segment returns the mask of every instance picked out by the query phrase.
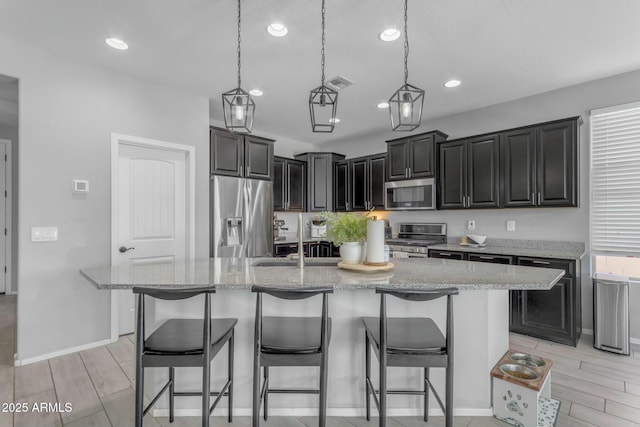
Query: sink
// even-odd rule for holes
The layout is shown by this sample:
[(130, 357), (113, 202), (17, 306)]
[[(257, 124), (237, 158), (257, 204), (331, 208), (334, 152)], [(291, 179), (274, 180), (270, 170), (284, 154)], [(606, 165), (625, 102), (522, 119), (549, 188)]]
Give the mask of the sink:
[[(297, 267), (297, 260), (287, 260), (270, 260), (258, 261), (252, 265), (255, 267)], [(323, 258), (319, 259), (305, 258), (304, 261), (304, 268), (313, 267), (336, 267), (339, 261), (338, 259), (331, 259)]]

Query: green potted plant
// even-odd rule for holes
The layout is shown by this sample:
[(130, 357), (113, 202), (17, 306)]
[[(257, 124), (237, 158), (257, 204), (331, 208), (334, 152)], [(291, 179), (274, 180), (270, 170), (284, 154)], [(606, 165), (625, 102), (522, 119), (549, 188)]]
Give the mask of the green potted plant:
[(345, 213), (323, 212), (321, 215), (326, 219), (327, 225), (327, 239), (333, 242), (333, 244), (340, 247), (340, 254), (343, 262), (348, 263), (359, 263), (361, 258), (362, 244), (367, 239), (367, 215), (356, 213)]

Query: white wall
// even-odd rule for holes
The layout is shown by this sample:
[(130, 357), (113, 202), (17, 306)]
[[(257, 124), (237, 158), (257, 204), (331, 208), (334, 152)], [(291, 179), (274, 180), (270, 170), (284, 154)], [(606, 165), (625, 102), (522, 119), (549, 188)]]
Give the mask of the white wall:
[[(636, 71), (479, 109), (424, 122), (414, 134), (436, 129), (446, 132), (452, 139), (531, 124), (573, 116), (581, 115), (585, 122), (580, 129), (580, 206), (576, 208), (552, 208), (446, 211), (419, 213), (393, 213), (390, 217), (391, 224), (403, 221), (442, 221), (448, 223), (450, 236), (464, 235), (466, 220), (475, 219), (477, 224), (476, 233), (500, 238), (580, 241), (586, 243), (589, 250), (589, 198), (590, 144), (589, 110), (640, 100), (640, 71)], [(408, 134), (389, 131), (383, 134), (373, 135), (355, 140), (340, 141), (322, 146), (322, 151), (335, 151), (351, 157), (375, 153), (386, 150), (384, 140), (402, 137)], [(592, 329), (592, 289), (589, 270), (590, 260), (588, 255), (583, 261), (582, 280), (583, 328)], [(632, 323), (632, 336), (640, 337), (640, 300), (631, 301)], [(516, 220), (516, 232), (506, 232), (506, 220)], [(428, 93), (424, 109), (428, 112), (430, 108)]]
[[(110, 298), (108, 292), (97, 290), (78, 274), (80, 268), (110, 265), (110, 136), (115, 132), (191, 145), (196, 149), (196, 183), (196, 256), (208, 257), (208, 101), (206, 97), (192, 95), (136, 78), (77, 63), (66, 62), (27, 44), (2, 38), (0, 42), (0, 73), (20, 78), (19, 230), (17, 236), (19, 251), (18, 279), (20, 290), (18, 301), (18, 355), (22, 360), (106, 339), (110, 336)], [(32, 226), (59, 226), (59, 241), (50, 243), (31, 243), (30, 232)], [(75, 178), (90, 180), (91, 192), (85, 197), (72, 197), (71, 181)]]
[[(12, 175), (11, 179), (12, 185), (12, 189), (10, 190), (12, 207), (12, 219), (11, 236), (17, 236), (18, 228), (18, 200), (19, 196), (18, 191), (18, 175), (19, 153), (19, 136), (18, 127), (4, 126), (0, 126), (0, 139), (10, 140), (12, 144), (11, 152), (12, 160)], [(9, 284), (11, 292), (17, 292), (17, 265), (18, 260), (17, 251), (17, 238), (13, 237), (11, 247), (11, 284)]]

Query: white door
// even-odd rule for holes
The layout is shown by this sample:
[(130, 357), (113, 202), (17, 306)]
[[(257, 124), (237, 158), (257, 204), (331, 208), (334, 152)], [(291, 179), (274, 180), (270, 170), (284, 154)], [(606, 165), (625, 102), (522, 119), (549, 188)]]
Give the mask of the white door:
[(7, 267), (7, 249), (6, 245), (7, 241), (6, 230), (7, 226), (6, 221), (6, 217), (7, 197), (8, 193), (6, 183), (7, 185), (7, 178), (6, 174), (7, 170), (6, 153), (6, 145), (0, 142), (0, 293), (6, 293), (7, 289), (6, 277)]
[[(182, 261), (187, 259), (189, 243), (188, 223), (189, 219), (188, 186), (189, 179), (187, 153), (154, 147), (123, 143), (119, 143), (117, 163), (118, 176), (113, 178), (117, 183), (115, 202), (116, 223), (112, 251), (112, 265), (153, 263), (171, 261)], [(119, 291), (119, 335), (134, 332), (135, 304), (131, 290)]]

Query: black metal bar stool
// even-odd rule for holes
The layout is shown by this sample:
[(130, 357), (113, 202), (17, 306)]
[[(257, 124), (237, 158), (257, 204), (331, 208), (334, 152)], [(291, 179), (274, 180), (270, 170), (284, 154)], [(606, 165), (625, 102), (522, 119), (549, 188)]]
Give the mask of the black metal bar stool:
[[(327, 373), (328, 351), (331, 329), (331, 320), (328, 316), (328, 294), (334, 292), (332, 287), (301, 288), (277, 288), (253, 285), (252, 291), (257, 293), (256, 306), (255, 327), (253, 389), (253, 427), (259, 427), (261, 405), (264, 400), (264, 419), (268, 420), (268, 393), (288, 393), (319, 394), (319, 427), (325, 427), (326, 420)], [(322, 317), (262, 317), (262, 297), (263, 293), (280, 299), (299, 300), (322, 294)], [(319, 389), (269, 389), (269, 370), (270, 366), (320, 366)], [(263, 371), (264, 381), (260, 386), (261, 367)]]
[[(433, 391), (435, 397), (445, 415), (445, 427), (453, 427), (453, 295), (458, 295), (458, 290), (453, 288), (425, 290), (417, 289), (402, 289), (386, 287), (377, 287), (375, 291), (381, 295), (380, 318), (366, 317), (362, 318), (365, 328), (365, 353), (366, 375), (365, 381), (366, 399), (366, 418), (370, 421), (370, 399), (372, 395), (379, 412), (379, 427), (386, 427), (386, 412), (387, 394), (399, 394), (424, 395), (424, 422), (428, 421), (428, 408), (429, 388)], [(386, 294), (405, 300), (414, 301), (430, 301), (447, 295), (446, 337), (431, 318), (386, 318)], [(387, 390), (387, 367), (424, 367), (424, 390)], [(430, 367), (445, 367), (446, 373), (445, 405), (429, 380), (429, 371)], [(379, 391), (376, 391), (371, 381), (371, 358), (370, 345), (374, 350), (379, 362)]]
[[(168, 388), (169, 402), (170, 422), (174, 422), (174, 396), (202, 396), (202, 427), (208, 427), (210, 423), (210, 414), (223, 396), (228, 396), (228, 421), (232, 422), (233, 388), (234, 328), (237, 322), (236, 318), (211, 319), (211, 294), (215, 292), (215, 288), (161, 289), (134, 287), (133, 292), (138, 295), (136, 331), (136, 386), (135, 409), (135, 427), (142, 427), (144, 416)], [(180, 300), (194, 297), (201, 294), (205, 295), (203, 319), (169, 319), (156, 329), (149, 337), (145, 339), (145, 296), (163, 300)], [(146, 408), (144, 408), (144, 367), (169, 367), (169, 380)], [(190, 392), (177, 392), (174, 385), (175, 367), (203, 367), (202, 391)], [(210, 363), (222, 348), (228, 342), (228, 379), (220, 392), (210, 392)], [(214, 402), (210, 407), (210, 396), (217, 396)]]

